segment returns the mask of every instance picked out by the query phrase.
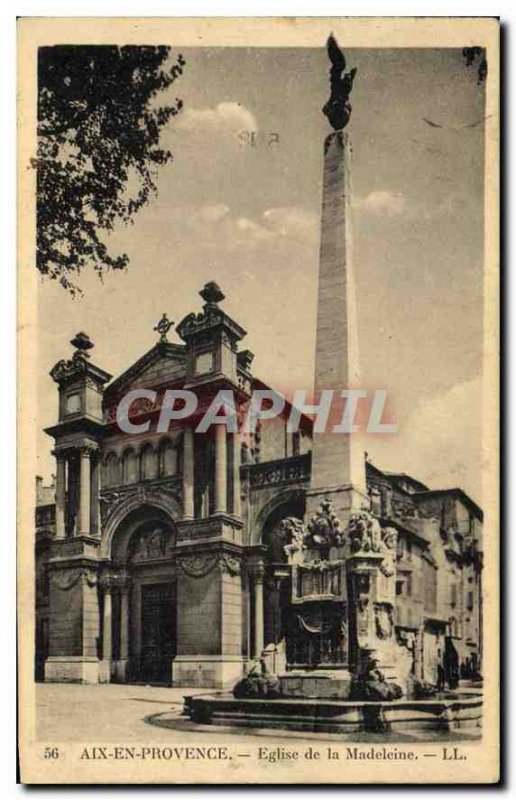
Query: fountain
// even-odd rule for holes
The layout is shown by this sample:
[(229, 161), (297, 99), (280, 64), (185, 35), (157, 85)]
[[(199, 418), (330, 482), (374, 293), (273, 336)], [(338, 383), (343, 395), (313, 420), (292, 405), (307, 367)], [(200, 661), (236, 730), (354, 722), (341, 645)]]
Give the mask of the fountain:
[(351, 515), (345, 532), (335, 513), (331, 501), (324, 500), (306, 526), (300, 519), (287, 518), (281, 524), (290, 575), (291, 599), (287, 639), (287, 670), (277, 675), (269, 674), (265, 656), (235, 685), (233, 691), (185, 698), (185, 712), (194, 722), (325, 732), (374, 732), (422, 730), (467, 730), (474, 735), (479, 732), (483, 700), (479, 694), (454, 694), (438, 695), (432, 687), (427, 687), (427, 696), (415, 698), (414, 687), (424, 694), (424, 684), (415, 678), (413, 661), (407, 662), (405, 647), (397, 641), (395, 633), (395, 566), (397, 531), (390, 527), (381, 528), (379, 521), (366, 509)]

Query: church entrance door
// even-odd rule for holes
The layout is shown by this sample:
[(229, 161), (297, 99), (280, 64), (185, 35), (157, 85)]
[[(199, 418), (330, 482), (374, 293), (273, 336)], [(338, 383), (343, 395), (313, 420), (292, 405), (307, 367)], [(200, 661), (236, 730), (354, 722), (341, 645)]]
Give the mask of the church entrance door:
[(171, 582), (166, 583), (146, 584), (141, 585), (141, 649), (139, 679), (149, 683), (164, 683), (168, 684), (172, 683), (171, 664), (176, 652), (176, 621), (175, 584)]

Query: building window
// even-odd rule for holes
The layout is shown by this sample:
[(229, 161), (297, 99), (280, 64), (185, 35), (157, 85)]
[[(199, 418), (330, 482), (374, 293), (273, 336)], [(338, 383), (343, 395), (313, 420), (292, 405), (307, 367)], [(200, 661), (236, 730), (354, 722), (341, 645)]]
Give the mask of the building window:
[(170, 441), (164, 441), (160, 448), (160, 474), (163, 476), (169, 476), (174, 475), (178, 471), (177, 466), (177, 452), (173, 445)]
[(457, 585), (456, 583), (452, 583), (450, 589), (450, 605), (454, 608), (457, 604)]
[(215, 470), (215, 451), (213, 438), (205, 434), (199, 434), (194, 437), (194, 514), (195, 518), (204, 518), (212, 514), (215, 509), (214, 482)]
[(143, 480), (150, 480), (156, 478), (158, 474), (158, 462), (157, 457), (151, 445), (146, 445), (142, 451), (141, 457), (142, 469), (142, 476)]
[(469, 611), (473, 610), (474, 606), (474, 595), (472, 591), (467, 592), (467, 607)]
[(106, 486), (116, 486), (119, 482), (119, 468), (118, 459), (116, 453), (110, 453), (106, 459), (104, 467), (104, 480)]
[(412, 592), (413, 588), (412, 581), (412, 574), (408, 574), (406, 578), (406, 593), (407, 597), (412, 597)]
[(293, 433), (292, 440), (292, 450), (293, 456), (295, 456), (299, 455), (300, 451), (300, 434), (298, 431)]
[(124, 453), (123, 460), (123, 483), (126, 484), (136, 483), (138, 480), (138, 462), (136, 454), (133, 450), (129, 450)]

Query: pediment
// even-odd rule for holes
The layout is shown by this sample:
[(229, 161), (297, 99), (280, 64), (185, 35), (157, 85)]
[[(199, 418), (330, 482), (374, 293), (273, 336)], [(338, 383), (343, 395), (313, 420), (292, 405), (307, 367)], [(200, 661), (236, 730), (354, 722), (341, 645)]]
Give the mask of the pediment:
[(186, 375), (186, 348), (182, 345), (166, 343), (156, 345), (126, 370), (107, 387), (104, 399), (108, 402), (121, 393), (125, 393), (133, 388), (147, 387), (152, 388), (167, 382), (179, 380)]

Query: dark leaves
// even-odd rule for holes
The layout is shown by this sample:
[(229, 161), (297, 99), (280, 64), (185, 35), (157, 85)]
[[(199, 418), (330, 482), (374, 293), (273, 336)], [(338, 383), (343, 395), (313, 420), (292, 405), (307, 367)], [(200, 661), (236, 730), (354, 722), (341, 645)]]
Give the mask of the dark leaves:
[(487, 69), (486, 49), (475, 45), (474, 47), (469, 47), (463, 48), (463, 55), (467, 68), (477, 64), (477, 83), (480, 85), (484, 83), (487, 77)]
[(38, 55), (38, 152), (33, 164), (37, 169), (37, 268), (43, 274), (59, 282), (68, 290), (75, 292), (74, 276), (87, 266), (92, 266), (100, 276), (109, 269), (124, 269), (128, 263), (127, 254), (111, 256), (101, 238), (102, 231), (111, 231), (117, 219), (127, 223), (156, 190), (156, 169), (171, 160), (173, 154), (159, 146), (161, 129), (181, 110), (182, 104), (177, 98), (172, 105), (158, 106), (153, 99), (182, 75), (185, 62), (181, 54), (172, 66), (164, 67), (169, 55), (169, 47), (139, 46), (56, 46), (40, 48)]

